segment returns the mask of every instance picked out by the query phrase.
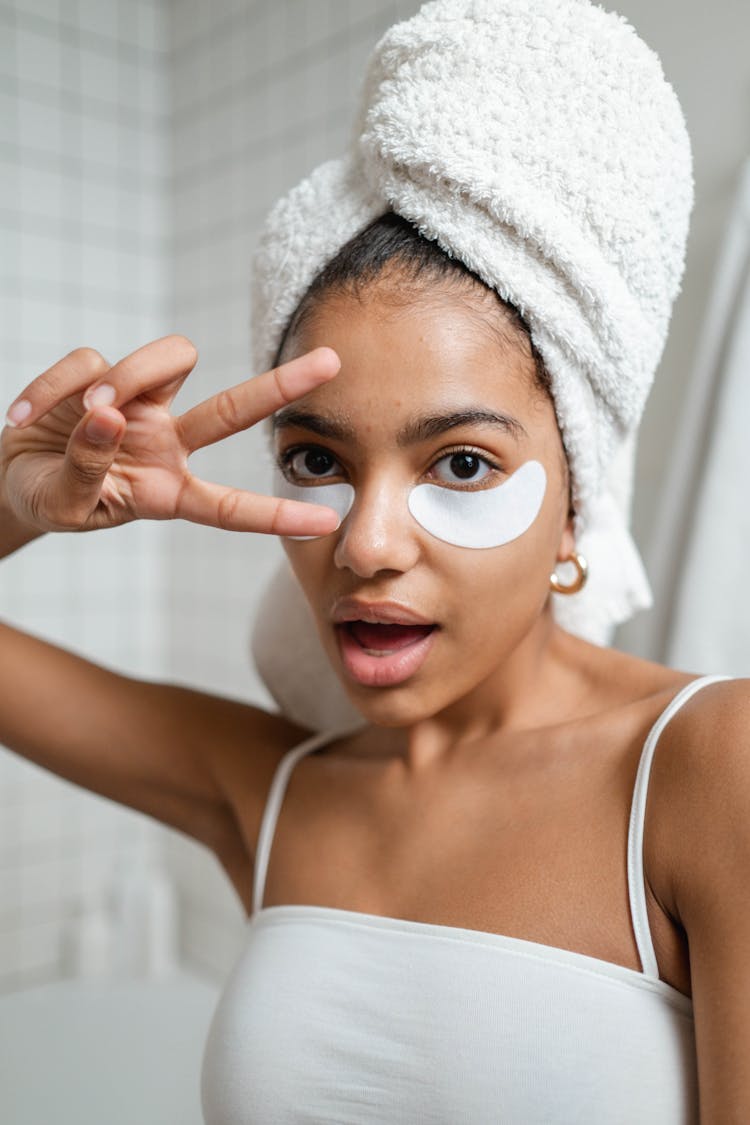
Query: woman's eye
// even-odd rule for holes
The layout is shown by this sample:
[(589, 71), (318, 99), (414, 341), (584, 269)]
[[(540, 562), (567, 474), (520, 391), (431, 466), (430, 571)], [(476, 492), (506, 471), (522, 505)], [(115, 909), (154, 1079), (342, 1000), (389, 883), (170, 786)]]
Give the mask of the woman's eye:
[(484, 458), (473, 452), (466, 450), (452, 453), (441, 458), (433, 465), (433, 472), (438, 472), (439, 478), (445, 483), (451, 484), (470, 483), (474, 484), (484, 481), (495, 471), (494, 467)]
[(334, 471), (330, 471), (339, 464), (332, 454), (322, 449), (308, 448), (289, 452), (280, 456), (280, 466), (285, 475), (291, 474), (297, 480), (309, 480), (338, 474)]

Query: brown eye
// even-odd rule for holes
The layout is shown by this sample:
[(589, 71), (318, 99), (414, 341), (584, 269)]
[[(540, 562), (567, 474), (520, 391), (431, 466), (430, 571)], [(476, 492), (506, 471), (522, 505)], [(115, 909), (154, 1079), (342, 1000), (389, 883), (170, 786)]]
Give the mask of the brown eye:
[(462, 453), (451, 455), (450, 462), (450, 469), (454, 473), (461, 479), (473, 479), (479, 470), (480, 466), (480, 459), (472, 454)]
[(470, 450), (459, 450), (444, 456), (437, 461), (433, 467), (433, 471), (444, 484), (458, 484), (463, 482), (476, 483), (483, 481), (496, 469), (485, 458)]
[(303, 479), (309, 480), (337, 474), (336, 468), (338, 463), (331, 453), (323, 449), (312, 447), (307, 447), (289, 451), (281, 457), (282, 467), (288, 475), (290, 474), (298, 480)]

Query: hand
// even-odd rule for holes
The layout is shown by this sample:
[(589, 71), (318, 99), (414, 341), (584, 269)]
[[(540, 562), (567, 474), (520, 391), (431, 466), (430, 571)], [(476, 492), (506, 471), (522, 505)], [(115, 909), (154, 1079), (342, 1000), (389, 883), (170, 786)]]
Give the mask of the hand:
[[(9, 412), (22, 420), (7, 423), (0, 436), (0, 499), (21, 525), (41, 531), (84, 531), (117, 526), (136, 519), (183, 519), (224, 529), (286, 535), (324, 535), (338, 527), (339, 517), (331, 508), (257, 494), (200, 480), (190, 473), (186, 463), (190, 453), (249, 427), (337, 374), (341, 364), (332, 348), (320, 348), (217, 394), (177, 417), (168, 408), (198, 359), (196, 349), (186, 337), (172, 334), (145, 345), (110, 367), (100, 354), (88, 347), (75, 350), (28, 384)], [(94, 405), (97, 390), (108, 405)]]

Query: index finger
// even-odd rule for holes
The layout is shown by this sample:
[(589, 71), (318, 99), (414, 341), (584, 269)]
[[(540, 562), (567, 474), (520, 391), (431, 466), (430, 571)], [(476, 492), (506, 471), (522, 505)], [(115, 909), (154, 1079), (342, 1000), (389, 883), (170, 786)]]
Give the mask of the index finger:
[(306, 354), (216, 394), (174, 419), (189, 453), (206, 446), (247, 428), (336, 375), (342, 363), (335, 351), (328, 347), (319, 347)]

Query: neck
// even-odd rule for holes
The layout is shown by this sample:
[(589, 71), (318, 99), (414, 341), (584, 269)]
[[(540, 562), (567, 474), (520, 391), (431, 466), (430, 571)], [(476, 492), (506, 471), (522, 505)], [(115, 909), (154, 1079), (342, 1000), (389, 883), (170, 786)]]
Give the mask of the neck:
[(501, 732), (528, 730), (567, 721), (577, 716), (583, 709), (593, 674), (592, 662), (597, 648), (565, 632), (556, 625), (550, 613), (544, 613), (530, 632), (505, 660), (467, 694), (436, 713), (407, 725), (392, 727), (387, 740), (389, 749), (413, 776), (447, 763), (470, 744), (485, 740)]

